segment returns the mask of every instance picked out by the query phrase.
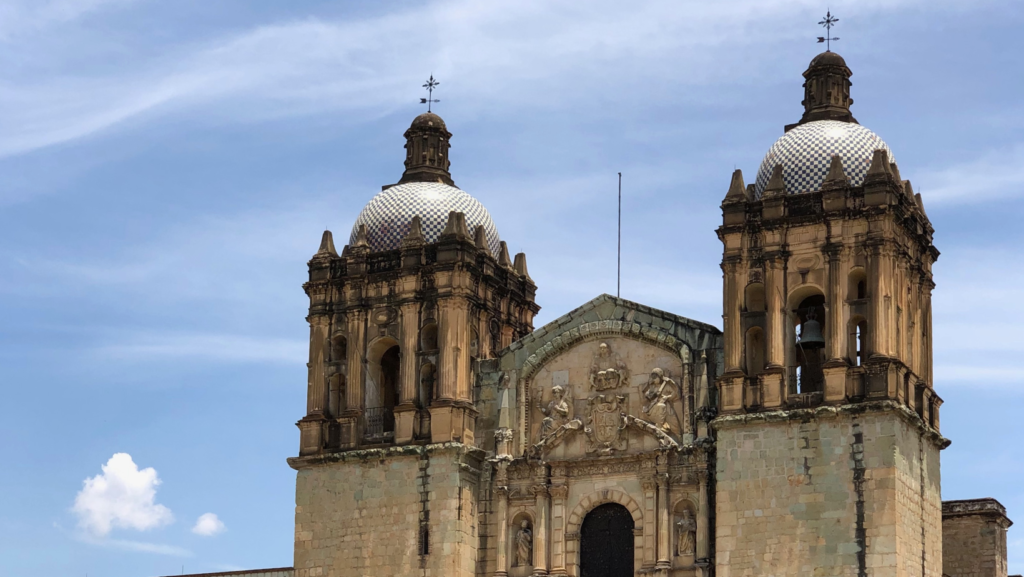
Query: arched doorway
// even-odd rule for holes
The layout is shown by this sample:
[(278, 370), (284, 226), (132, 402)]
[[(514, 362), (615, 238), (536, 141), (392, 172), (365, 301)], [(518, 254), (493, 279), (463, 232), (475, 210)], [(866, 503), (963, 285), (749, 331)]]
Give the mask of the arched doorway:
[(590, 511), (583, 520), (580, 531), (580, 559), (581, 577), (632, 577), (634, 573), (634, 521), (628, 509), (618, 503), (608, 503), (599, 506)]

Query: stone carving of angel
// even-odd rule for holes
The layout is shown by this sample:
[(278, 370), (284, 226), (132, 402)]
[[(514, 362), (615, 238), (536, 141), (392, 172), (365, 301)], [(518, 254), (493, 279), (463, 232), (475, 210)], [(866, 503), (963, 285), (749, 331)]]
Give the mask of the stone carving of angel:
[(651, 373), (649, 379), (642, 392), (647, 402), (641, 409), (648, 421), (666, 432), (673, 432), (673, 422), (679, 420), (671, 403), (678, 399), (678, 387), (672, 379), (666, 376), (662, 368), (654, 368)]
[(547, 435), (559, 427), (569, 422), (573, 419), (573, 408), (571, 400), (566, 398), (564, 386), (556, 385), (552, 389), (552, 400), (545, 406), (542, 400), (542, 396), (538, 394), (538, 408), (545, 417), (541, 423), (541, 436)]

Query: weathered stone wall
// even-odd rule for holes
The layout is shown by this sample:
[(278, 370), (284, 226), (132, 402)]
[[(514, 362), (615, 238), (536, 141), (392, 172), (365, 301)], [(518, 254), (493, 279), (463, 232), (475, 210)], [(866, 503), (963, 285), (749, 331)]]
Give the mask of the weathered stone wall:
[[(415, 446), (343, 453), (333, 460), (292, 462), (299, 469), (296, 489), (295, 577), (348, 577), (365, 575), (397, 577), (431, 575), (470, 577), (475, 575), (478, 542), (477, 529), (479, 452), (457, 443), (439, 445)], [(428, 532), (428, 554), (420, 555), (420, 521), (425, 521)]]
[(943, 503), (942, 535), (943, 543), (943, 572), (950, 577), (1005, 577), (1008, 571), (1006, 530), (1011, 524), (1005, 514), (1005, 509), (994, 498), (962, 501), (948, 501)]
[(234, 571), (196, 574), (188, 574), (183, 577), (293, 577), (294, 573), (293, 568), (278, 568)]
[(782, 418), (779, 413), (717, 419), (718, 430), (716, 546), (717, 576), (726, 577), (771, 575), (778, 576), (910, 576), (941, 577), (941, 517), (937, 444), (921, 436), (912, 418), (893, 408), (857, 414), (834, 408), (790, 412), (792, 418)]

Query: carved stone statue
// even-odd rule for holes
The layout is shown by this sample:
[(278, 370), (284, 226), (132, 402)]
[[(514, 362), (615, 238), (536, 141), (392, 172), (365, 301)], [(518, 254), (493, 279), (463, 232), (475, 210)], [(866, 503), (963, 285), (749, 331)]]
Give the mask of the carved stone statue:
[(676, 554), (680, 556), (685, 555), (693, 555), (695, 550), (696, 521), (689, 509), (684, 509), (680, 517), (675, 524), (677, 535), (677, 550)]
[(560, 385), (555, 385), (552, 389), (552, 400), (545, 406), (543, 403), (541, 394), (538, 394), (538, 407), (540, 411), (545, 417), (541, 423), (541, 436), (547, 435), (559, 427), (567, 423), (573, 419), (573, 407), (571, 399), (565, 399), (565, 389)]
[(607, 343), (601, 342), (591, 364), (590, 379), (592, 388), (597, 391), (607, 390), (617, 388), (628, 381), (628, 372), (626, 366), (621, 360), (618, 355), (612, 352), (610, 347)]
[(517, 531), (515, 539), (516, 548), (513, 566), (532, 566), (532, 533), (528, 520), (523, 520), (520, 529)]
[(663, 430), (670, 433), (678, 433), (679, 420), (672, 403), (679, 398), (679, 390), (675, 382), (666, 376), (661, 368), (654, 368), (651, 373), (649, 379), (642, 392), (646, 402), (642, 410), (648, 421)]

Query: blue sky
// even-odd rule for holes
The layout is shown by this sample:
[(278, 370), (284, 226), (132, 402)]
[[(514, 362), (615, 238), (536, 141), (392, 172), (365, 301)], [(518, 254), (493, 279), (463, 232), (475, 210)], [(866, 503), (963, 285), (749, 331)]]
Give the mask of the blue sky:
[[(0, 2), (0, 434), (0, 572), (6, 575), (142, 576), (291, 565), (295, 473), (284, 462), (298, 451), (297, 420), (305, 409), (305, 266), (326, 226), (343, 245), (356, 214), (382, 185), (398, 181), (404, 156), (402, 133), (419, 110), (420, 86), (431, 72), (440, 80), (437, 109), (453, 132), (452, 171), (456, 183), (485, 203), (512, 252), (526, 251), (545, 323), (615, 285), (615, 172), (624, 172), (622, 296), (720, 326), (719, 204), (737, 167), (751, 183), (764, 152), (801, 113), (801, 73), (820, 48), (814, 41), (825, 5), (804, 0), (689, 2), (680, 0), (296, 2), (260, 0), (4, 0)], [(945, 401), (941, 425), (954, 444), (943, 453), (943, 498), (996, 497), (1024, 527), (1024, 449), (1015, 430), (1024, 402), (1019, 360), (1024, 352), (1020, 220), (1024, 213), (1023, 4), (1011, 1), (871, 0), (832, 2), (841, 52), (853, 70), (854, 114), (889, 143), (905, 177), (922, 193), (942, 255), (935, 268), (936, 388)], [(1010, 529), (1011, 572), (1024, 572), (1024, 529)]]

